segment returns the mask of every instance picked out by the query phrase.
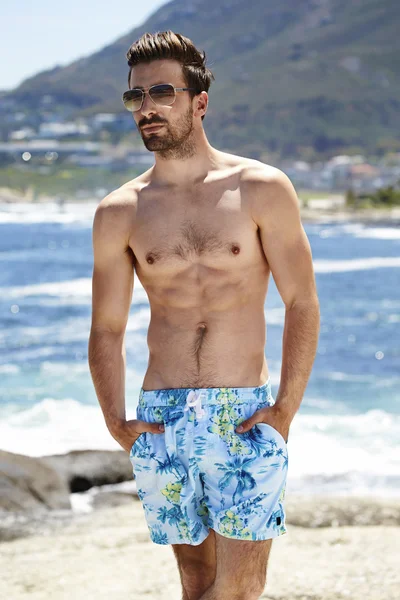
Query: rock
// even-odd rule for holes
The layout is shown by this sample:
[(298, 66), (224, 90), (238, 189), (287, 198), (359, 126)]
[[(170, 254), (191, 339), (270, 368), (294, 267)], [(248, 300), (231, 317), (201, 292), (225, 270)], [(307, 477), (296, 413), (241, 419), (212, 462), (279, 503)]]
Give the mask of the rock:
[(0, 450), (0, 511), (16, 511), (35, 510), (70, 509), (69, 488), (65, 481), (51, 465), (46, 463), (43, 459), (16, 454)]
[(128, 493), (112, 491), (101, 491), (92, 497), (92, 505), (93, 509), (104, 508), (112, 507), (117, 506), (124, 504), (131, 504), (138, 499), (136, 495), (132, 493)]
[(55, 468), (60, 475), (67, 481), (71, 492), (80, 492), (85, 491), (95, 486), (119, 483), (133, 480), (133, 475), (132, 466), (130, 462), (128, 453), (124, 451), (80, 450), (75, 450), (62, 455), (57, 455), (47, 456), (42, 458), (50, 467)]
[(293, 495), (289, 494), (285, 502), (288, 524), (309, 528), (354, 526), (400, 526), (400, 503), (397, 498), (361, 497), (346, 496), (342, 497), (329, 497), (319, 496), (312, 498)]
[(20, 511), (14, 512), (0, 510), (0, 542), (5, 542), (31, 535), (47, 535), (57, 529), (59, 529), (68, 524), (76, 517), (71, 510), (61, 510), (33, 511), (29, 510), (24, 512)]

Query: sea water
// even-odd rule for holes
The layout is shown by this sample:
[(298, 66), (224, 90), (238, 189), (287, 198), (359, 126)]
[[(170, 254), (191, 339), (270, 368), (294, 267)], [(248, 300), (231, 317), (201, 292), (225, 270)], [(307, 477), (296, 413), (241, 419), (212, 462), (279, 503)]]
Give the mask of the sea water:
[[(321, 329), (316, 360), (302, 404), (291, 425), (288, 444), (289, 462), (288, 491), (307, 493), (400, 495), (400, 229), (389, 223), (383, 226), (348, 223), (325, 222), (305, 225), (312, 250), (321, 310)], [(107, 430), (93, 387), (87, 361), (87, 352), (91, 307), (91, 279), (93, 263), (91, 232), (95, 203), (33, 204), (0, 204), (0, 449), (33, 456), (62, 453), (75, 449), (121, 449)], [(127, 366), (126, 381), (127, 418), (134, 418), (138, 395), (148, 361), (146, 338), (150, 315), (147, 295), (136, 277), (134, 294), (126, 335)], [(267, 323), (266, 353), (275, 396), (279, 385), (285, 309), (272, 279), (264, 311)]]

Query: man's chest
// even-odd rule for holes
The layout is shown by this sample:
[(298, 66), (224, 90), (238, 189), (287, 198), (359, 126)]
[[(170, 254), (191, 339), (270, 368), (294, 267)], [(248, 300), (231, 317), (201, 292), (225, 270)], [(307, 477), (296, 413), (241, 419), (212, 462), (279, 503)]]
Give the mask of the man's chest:
[(187, 197), (164, 197), (148, 195), (138, 201), (135, 222), (130, 242), (137, 262), (137, 267), (144, 273), (169, 272), (186, 268), (192, 264), (199, 264), (215, 269), (223, 269), (239, 267), (259, 256), (260, 246), (256, 225), (252, 219), (248, 205), (237, 189), (223, 191), (222, 193), (192, 194)]

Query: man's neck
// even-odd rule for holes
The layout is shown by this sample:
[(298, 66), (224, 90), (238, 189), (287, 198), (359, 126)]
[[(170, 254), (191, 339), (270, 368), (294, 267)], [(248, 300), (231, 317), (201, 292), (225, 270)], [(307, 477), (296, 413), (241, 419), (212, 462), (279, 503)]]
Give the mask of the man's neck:
[(204, 135), (204, 139), (200, 139), (196, 141), (196, 149), (193, 155), (186, 159), (182, 158), (178, 159), (165, 159), (155, 151), (155, 164), (152, 171), (151, 177), (153, 182), (158, 185), (185, 187), (203, 181), (209, 172), (217, 167), (220, 159), (220, 152), (211, 146), (208, 142)]

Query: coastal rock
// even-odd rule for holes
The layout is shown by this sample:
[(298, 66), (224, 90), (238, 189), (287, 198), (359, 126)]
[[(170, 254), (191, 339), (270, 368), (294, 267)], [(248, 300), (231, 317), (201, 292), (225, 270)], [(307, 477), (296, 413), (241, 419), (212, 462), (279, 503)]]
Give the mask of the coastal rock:
[(400, 503), (398, 498), (383, 498), (340, 496), (336, 497), (320, 496), (313, 498), (290, 495), (285, 502), (288, 523), (301, 527), (311, 528), (357, 526), (400, 526)]
[(70, 509), (69, 490), (65, 481), (51, 465), (46, 463), (43, 459), (16, 454), (0, 450), (0, 511), (12, 511), (41, 510), (45, 511), (55, 509)]
[(128, 493), (113, 491), (101, 491), (101, 492), (93, 496), (92, 503), (92, 508), (94, 509), (114, 507), (124, 504), (131, 504), (138, 499), (137, 495), (132, 493)]
[(55, 469), (59, 474), (67, 483), (71, 492), (83, 492), (95, 486), (120, 483), (133, 480), (132, 466), (130, 462), (128, 453), (124, 451), (82, 450), (75, 450), (62, 455), (54, 455), (43, 457), (42, 460), (51, 467)]

